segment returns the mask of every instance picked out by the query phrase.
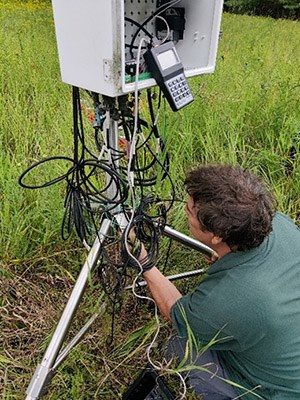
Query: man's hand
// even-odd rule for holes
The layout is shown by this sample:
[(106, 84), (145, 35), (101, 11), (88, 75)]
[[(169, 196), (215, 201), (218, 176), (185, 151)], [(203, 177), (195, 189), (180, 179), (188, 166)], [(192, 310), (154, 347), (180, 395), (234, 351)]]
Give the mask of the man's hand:
[(131, 229), (129, 233), (127, 242), (129, 250), (133, 257), (135, 257), (141, 265), (143, 270), (143, 273), (148, 270), (150, 270), (153, 266), (154, 268), (154, 264), (150, 259), (148, 253), (143, 243), (138, 239), (137, 238), (134, 229)]

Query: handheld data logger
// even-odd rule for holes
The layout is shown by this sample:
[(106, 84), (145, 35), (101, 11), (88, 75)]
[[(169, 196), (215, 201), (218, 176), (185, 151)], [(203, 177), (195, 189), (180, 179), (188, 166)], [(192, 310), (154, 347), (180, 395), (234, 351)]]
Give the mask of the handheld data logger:
[(150, 73), (151, 72), (155, 80), (162, 90), (173, 111), (177, 111), (188, 104), (194, 99), (184, 74), (184, 69), (173, 42), (170, 41), (158, 46), (149, 49), (143, 54)]

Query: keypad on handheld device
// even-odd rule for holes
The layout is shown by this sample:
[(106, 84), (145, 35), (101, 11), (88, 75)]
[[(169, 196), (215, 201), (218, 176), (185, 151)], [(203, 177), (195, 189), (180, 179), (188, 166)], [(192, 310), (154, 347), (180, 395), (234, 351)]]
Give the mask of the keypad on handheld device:
[(168, 88), (177, 106), (177, 107), (181, 107), (193, 100), (193, 97), (186, 80), (184, 74), (180, 74), (170, 79), (166, 82)]

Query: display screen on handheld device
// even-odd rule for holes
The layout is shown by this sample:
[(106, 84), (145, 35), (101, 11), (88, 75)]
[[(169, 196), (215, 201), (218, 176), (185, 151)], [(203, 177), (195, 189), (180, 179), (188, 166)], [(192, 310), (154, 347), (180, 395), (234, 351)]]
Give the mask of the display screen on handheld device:
[(175, 48), (173, 48), (159, 53), (157, 54), (157, 58), (162, 69), (163, 70), (165, 70), (175, 65), (180, 63), (180, 59), (179, 61), (176, 51), (175, 53)]
[(193, 96), (190, 89), (184, 74), (184, 69), (173, 42), (167, 42), (163, 44), (152, 48), (145, 52), (144, 57), (149, 70), (153, 75), (154, 78), (162, 90), (173, 111), (176, 111), (193, 101)]

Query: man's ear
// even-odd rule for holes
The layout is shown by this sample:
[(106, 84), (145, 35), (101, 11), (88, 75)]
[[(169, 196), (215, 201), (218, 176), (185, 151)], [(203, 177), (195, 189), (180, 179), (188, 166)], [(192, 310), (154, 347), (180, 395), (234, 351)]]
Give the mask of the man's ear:
[(219, 236), (214, 235), (211, 240), (212, 244), (215, 245), (216, 245), (222, 242), (223, 240), (223, 238)]

